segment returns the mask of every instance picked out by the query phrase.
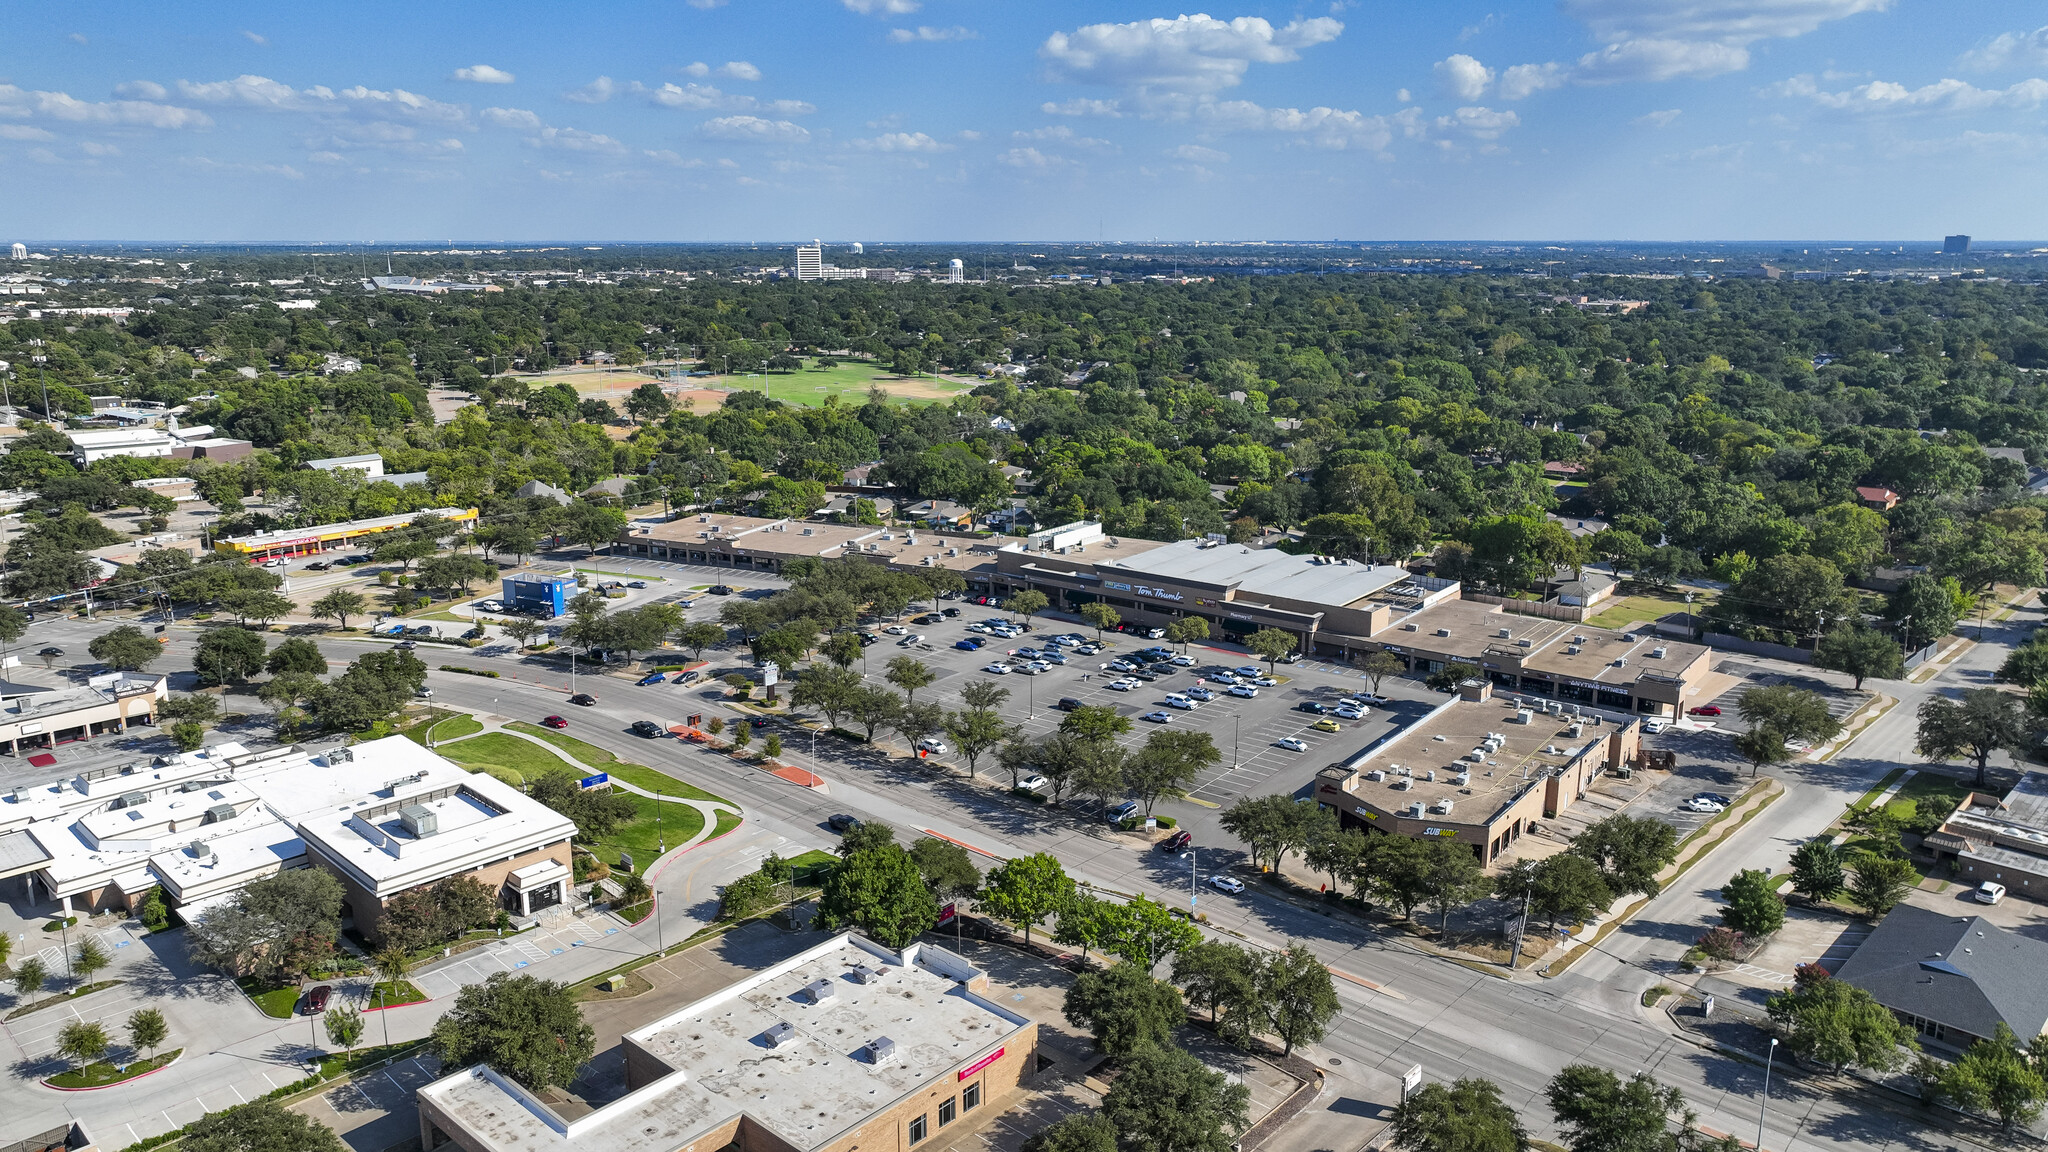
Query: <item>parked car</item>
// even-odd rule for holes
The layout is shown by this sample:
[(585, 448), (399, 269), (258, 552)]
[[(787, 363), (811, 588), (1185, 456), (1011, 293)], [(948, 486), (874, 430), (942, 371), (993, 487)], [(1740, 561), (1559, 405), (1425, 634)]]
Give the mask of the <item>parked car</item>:
[(980, 650), (984, 646), (982, 641), (971, 638), (965, 638), (955, 642), (953, 646), (955, 649), (972, 652)]
[(908, 629), (904, 626), (900, 624), (891, 624), (881, 629), (885, 634), (896, 636), (902, 636), (908, 633)]
[(1188, 830), (1182, 829), (1176, 831), (1158, 843), (1157, 847), (1161, 850), (1169, 852), (1178, 852), (1184, 850), (1190, 846), (1192, 841), (1192, 834)]
[(699, 680), (703, 674), (699, 671), (691, 670), (677, 672), (672, 679), (672, 683), (678, 686), (689, 685)]
[(1006, 664), (999, 662), (993, 662), (990, 664), (982, 667), (982, 671), (992, 675), (1006, 675), (1011, 672), (1011, 668)]
[(733, 588), (723, 584), (718, 584), (707, 589), (708, 593), (715, 596), (725, 596), (733, 594)]
[(859, 641), (863, 647), (869, 646), (879, 642), (880, 637), (876, 634), (870, 631), (862, 631), (858, 633)]
[(1696, 813), (1716, 814), (1724, 811), (1726, 806), (1700, 797), (1694, 797), (1683, 801), (1680, 805), (1681, 810)]
[(1692, 798), (1706, 800), (1725, 807), (1733, 804), (1733, 800), (1725, 795), (1705, 791), (1694, 794), (1696, 795)]
[(307, 993), (302, 1013), (309, 1016), (321, 1014), (327, 1010), (333, 991), (332, 986), (323, 984), (315, 987)]
[(643, 719), (632, 722), (629, 729), (633, 734), (645, 738), (657, 738), (663, 735), (665, 731), (662, 726), (650, 720)]
[(316, 562), (306, 565), (306, 571), (326, 571), (330, 570), (331, 566), (328, 562)]
[(1334, 714), (1340, 719), (1347, 720), (1359, 720), (1364, 718), (1365, 713), (1358, 709), (1341, 706), (1334, 710)]
[(1309, 749), (1309, 745), (1301, 739), (1293, 737), (1283, 737), (1275, 742), (1277, 746), (1295, 752), (1305, 752)]
[(1375, 706), (1383, 706), (1391, 703), (1391, 699), (1375, 693), (1367, 693), (1357, 697), (1364, 705)]
[(1204, 687), (1196, 686), (1186, 690), (1185, 695), (1194, 700), (1206, 703), (1215, 699), (1216, 693)]
[(1177, 667), (1193, 667), (1197, 662), (1194, 658), (1186, 655), (1175, 655), (1169, 659), (1169, 663)]
[(1246, 684), (1233, 684), (1228, 690), (1230, 695), (1243, 698), (1252, 698), (1258, 695), (1259, 688)]
[(923, 642), (926, 637), (922, 634), (911, 634), (904, 637), (898, 641), (898, 645), (902, 647), (908, 647)]
[(1722, 715), (1722, 711), (1717, 705), (1704, 705), (1688, 709), (1688, 715), (1716, 717)]
[(828, 825), (835, 832), (843, 833), (862, 826), (864, 822), (848, 814), (841, 813), (832, 815), (828, 820)]
[(1316, 730), (1328, 732), (1341, 732), (1341, 725), (1335, 720), (1328, 717), (1324, 717), (1314, 722), (1310, 727)]
[(1107, 688), (1114, 691), (1127, 692), (1139, 686), (1140, 682), (1127, 679), (1118, 679), (1106, 684)]
[(653, 672), (644, 677), (637, 682), (639, 686), (646, 686), (656, 684), (664, 683), (666, 679), (666, 674), (662, 672)]
[(630, 589), (643, 589), (648, 587), (648, 583), (643, 580), (633, 580), (626, 583), (626, 587)]
[(949, 606), (941, 610), (941, 615), (946, 618), (955, 618), (961, 615), (961, 609)]
[(587, 693), (578, 693), (569, 697), (568, 703), (580, 706), (593, 706), (598, 702), (596, 697)]
[(1157, 710), (1141, 715), (1140, 719), (1149, 722), (1161, 724), (1169, 723), (1172, 719), (1172, 714), (1163, 710)]
[(1318, 715), (1333, 711), (1332, 707), (1316, 701), (1303, 701), (1294, 707), (1295, 711)]
[(1050, 788), (1050, 782), (1048, 778), (1039, 774), (1030, 774), (1019, 779), (1017, 787), (1029, 791), (1042, 791)]
[(1137, 813), (1140, 805), (1135, 801), (1126, 801), (1108, 810), (1106, 818), (1109, 823), (1119, 823)]
[(1242, 882), (1231, 877), (1219, 875), (1213, 875), (1208, 877), (1206, 882), (1210, 887), (1228, 894), (1238, 894), (1244, 891), (1245, 886)]
[(1251, 682), (1258, 687), (1274, 687), (1278, 686), (1279, 682), (1276, 678), (1264, 675), (1261, 675), (1253, 678)]
[(1974, 893), (1974, 897), (1977, 902), (1985, 904), (1998, 904), (2007, 894), (2007, 888), (2002, 884), (1990, 881), (1985, 881), (1978, 886)]
[(1249, 678), (1258, 676), (1262, 674), (1262, 669), (1255, 665), (1248, 665), (1238, 667), (1232, 670), (1236, 675)]
[(1045, 650), (1040, 653), (1039, 661), (1053, 665), (1066, 665), (1069, 661), (1065, 655), (1055, 650)]
[(1076, 711), (1084, 705), (1078, 698), (1064, 697), (1052, 706), (1057, 710), (1068, 712)]
[(916, 747), (920, 750), (930, 754), (946, 754), (949, 750), (948, 745), (942, 740), (933, 736), (928, 736), (918, 741)]
[(1667, 730), (1668, 724), (1660, 719), (1648, 719), (1643, 722), (1643, 732), (1647, 734), (1659, 734)]
[(936, 613), (927, 613), (913, 618), (914, 623), (922, 625), (931, 625), (940, 623), (943, 617)]
[(560, 715), (550, 715), (540, 720), (541, 726), (553, 729), (565, 729), (568, 725), (568, 721)]
[(1130, 672), (1137, 666), (1132, 663), (1123, 659), (1117, 659), (1109, 662), (1106, 666), (1109, 670), (1120, 672)]
[(1092, 656), (1100, 653), (1104, 649), (1098, 644), (1090, 642), (1081, 644), (1075, 648), (1075, 652), (1080, 655)]

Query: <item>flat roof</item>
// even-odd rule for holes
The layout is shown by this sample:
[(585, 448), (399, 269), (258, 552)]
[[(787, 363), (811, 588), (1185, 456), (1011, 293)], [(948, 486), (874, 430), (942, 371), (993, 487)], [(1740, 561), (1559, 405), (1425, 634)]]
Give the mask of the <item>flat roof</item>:
[[(1526, 788), (1579, 757), (1588, 747), (1604, 740), (1611, 726), (1595, 726), (1588, 715), (1578, 737), (1570, 736), (1571, 719), (1552, 716), (1539, 709), (1528, 711), (1526, 724), (1519, 719), (1523, 711), (1512, 698), (1495, 697), (1482, 703), (1455, 698), (1361, 755), (1344, 762), (1343, 769), (1355, 771), (1344, 791), (1387, 813), (1404, 812), (1420, 801), (1428, 814), (1448, 815), (1454, 823), (1484, 824)], [(1450, 813), (1430, 812), (1447, 800), (1452, 806)], [(1385, 772), (1380, 781), (1367, 780), (1368, 772)], [(1492, 748), (1485, 747), (1489, 735), (1500, 738)], [(1460, 773), (1470, 773), (1466, 783), (1457, 783)]]
[[(914, 945), (901, 957), (848, 932), (630, 1033), (624, 1039), (676, 1070), (571, 1122), (505, 1081), (480, 1069), (463, 1070), (418, 1090), (484, 1147), (505, 1152), (594, 1148), (610, 1152), (673, 1152), (713, 1126), (743, 1113), (798, 1150), (822, 1147), (885, 1112), (956, 1067), (996, 1051), (1031, 1022), (966, 989), (965, 979), (981, 974), (945, 950)], [(894, 1041), (894, 1055), (878, 1063), (868, 1060), (863, 1046), (882, 1036)], [(849, 975), (857, 966), (880, 972), (877, 982), (862, 985)], [(765, 1034), (782, 1024), (790, 1025), (789, 1037), (772, 1047)], [(805, 988), (821, 980), (833, 991), (816, 1003)]]
[[(1373, 640), (1434, 651), (1479, 655), (1492, 645), (1503, 644), (1527, 658), (1534, 651), (1575, 626), (1564, 622), (1504, 613), (1499, 606), (1460, 599), (1450, 599), (1395, 619), (1388, 629), (1374, 635)], [(1506, 627), (1513, 635), (1503, 639), (1498, 632)], [(1524, 649), (1516, 642), (1527, 638), (1531, 644)], [(1437, 634), (1440, 629), (1449, 631), (1445, 637)]]
[(477, 509), (449, 508), (427, 509), (396, 515), (292, 529), (287, 529), (222, 539), (218, 544), (246, 551), (259, 551), (265, 548), (287, 543), (312, 542), (325, 537), (395, 529), (409, 524), (416, 518), (430, 515), (449, 520), (465, 521), (476, 519)]
[(1307, 603), (1346, 606), (1368, 598), (1386, 587), (1412, 579), (1412, 573), (1398, 565), (1374, 565), (1233, 544), (1219, 544), (1205, 540), (1187, 540), (1158, 544), (1133, 554), (1121, 554), (1112, 560), (1098, 560), (1098, 569), (1113, 568), (1165, 578), (1236, 587), (1240, 599), (1246, 594), (1281, 597)]
[(1619, 686), (1633, 684), (1643, 672), (1674, 677), (1708, 651), (1705, 646), (1672, 640), (1650, 633), (1631, 635), (1582, 626), (1568, 627), (1552, 643), (1524, 659), (1523, 668), (1585, 681)]
[(835, 524), (804, 520), (760, 518), (713, 513), (692, 513), (667, 522), (637, 521), (629, 525), (622, 539), (629, 543), (658, 541), (708, 546), (721, 543), (733, 552), (791, 556), (831, 557), (857, 554), (907, 567), (924, 566), (968, 570), (986, 566), (997, 552), (1021, 549), (1022, 541), (1007, 537), (980, 537), (918, 529)]

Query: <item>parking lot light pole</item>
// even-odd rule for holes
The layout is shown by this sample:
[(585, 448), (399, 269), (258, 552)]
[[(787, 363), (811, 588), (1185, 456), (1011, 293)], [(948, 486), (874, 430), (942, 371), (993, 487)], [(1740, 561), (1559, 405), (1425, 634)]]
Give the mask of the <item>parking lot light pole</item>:
[(1190, 861), (1190, 916), (1191, 920), (1195, 919), (1198, 896), (1197, 876), (1198, 868), (1197, 863), (1196, 850), (1191, 849), (1182, 855)]
[(1241, 766), (1241, 715), (1233, 715), (1233, 771)]
[(1768, 1096), (1771, 1068), (1778, 1042), (1777, 1038), (1772, 1038), (1767, 1053), (1767, 1060), (1760, 1111), (1757, 1140), (1754, 1146), (1757, 1152), (1763, 1152), (1763, 1145), (1765, 1121), (1768, 1105)]

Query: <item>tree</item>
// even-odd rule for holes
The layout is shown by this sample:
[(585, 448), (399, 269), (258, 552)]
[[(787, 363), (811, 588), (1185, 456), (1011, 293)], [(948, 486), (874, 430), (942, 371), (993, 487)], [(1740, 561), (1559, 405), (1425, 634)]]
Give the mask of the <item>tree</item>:
[(300, 637), (291, 637), (281, 642), (270, 653), (265, 665), (267, 671), (274, 675), (287, 674), (324, 675), (328, 670), (327, 660), (313, 641)]
[[(1710, 1147), (1730, 1152), (1740, 1149), (1732, 1139), (1708, 1144), (1697, 1130), (1697, 1117), (1678, 1090), (1665, 1087), (1641, 1071), (1625, 1082), (1607, 1069), (1577, 1063), (1567, 1067), (1549, 1082), (1545, 1094), (1569, 1152), (1689, 1152)], [(1668, 1119), (1673, 1112), (1682, 1113), (1678, 1132), (1671, 1132)]]
[(1102, 1114), (1117, 1134), (1117, 1147), (1125, 1152), (1230, 1152), (1234, 1140), (1248, 1128), (1249, 1088), (1204, 1065), (1198, 1058), (1179, 1048), (1148, 1049), (1124, 1061), (1120, 1075), (1103, 1101)]
[(72, 971), (82, 984), (91, 982), (93, 976), (111, 963), (111, 958), (98, 940), (88, 936), (81, 939), (75, 948), (71, 966)]
[(571, 820), (576, 826), (576, 838), (588, 843), (603, 839), (638, 816), (638, 806), (630, 796), (610, 788), (583, 788), (577, 771), (558, 765), (540, 773), (528, 783), (528, 794), (533, 799)]
[(1762, 937), (1778, 930), (1785, 921), (1785, 907), (1771, 880), (1763, 871), (1744, 869), (1722, 886), (1722, 893), (1726, 903), (1720, 913), (1725, 925), (1752, 938)]
[(1099, 601), (1092, 601), (1082, 605), (1078, 613), (1084, 622), (1096, 630), (1098, 642), (1105, 631), (1115, 628), (1121, 621), (1121, 616), (1112, 606)]
[(1329, 972), (1306, 946), (1291, 943), (1286, 951), (1269, 957), (1260, 969), (1258, 983), (1260, 999), (1266, 1006), (1268, 1029), (1282, 1040), (1284, 1057), (1298, 1044), (1319, 1042), (1341, 1007), (1336, 995)]
[(1501, 1101), (1499, 1087), (1489, 1080), (1462, 1078), (1451, 1084), (1427, 1083), (1394, 1110), (1392, 1125), (1394, 1147), (1408, 1152), (1528, 1152), (1529, 1138), (1512, 1108)]
[(1013, 858), (988, 872), (980, 899), (981, 910), (997, 918), (1023, 926), (1028, 945), (1032, 927), (1065, 910), (1074, 899), (1075, 885), (1054, 856), (1038, 852), (1032, 856)]
[(1905, 674), (1903, 658), (1895, 641), (1874, 629), (1859, 625), (1843, 624), (1830, 631), (1822, 640), (1815, 651), (1814, 662), (1816, 666), (1843, 672), (1852, 676), (1856, 690), (1861, 690), (1865, 678), (1898, 679)]
[(131, 671), (142, 669), (162, 655), (163, 646), (133, 625), (121, 625), (97, 636), (88, 644), (88, 651), (95, 658), (114, 670)]
[(1573, 842), (1570, 851), (1594, 862), (1616, 895), (1640, 894), (1654, 896), (1662, 889), (1655, 875), (1676, 859), (1677, 837), (1671, 826), (1652, 818), (1640, 818), (1618, 814), (1590, 824)]
[(1918, 1050), (1913, 1031), (1863, 989), (1831, 977), (1823, 967), (1803, 965), (1794, 989), (1772, 995), (1767, 1002), (1767, 1011), (1793, 1053), (1801, 1059), (1831, 1067), (1839, 1073), (1852, 1065), (1877, 1071), (1894, 1071), (1904, 1066), (1911, 1051)]
[(1440, 692), (1453, 692), (1464, 682), (1483, 678), (1484, 673), (1476, 664), (1460, 661), (1451, 661), (1440, 668), (1427, 674), (1424, 679), (1425, 686)]
[(938, 678), (930, 666), (910, 656), (896, 656), (889, 661), (885, 673), (885, 679), (904, 692), (906, 703), (914, 703), (916, 691), (933, 683)]
[(857, 634), (850, 632), (838, 632), (830, 636), (819, 649), (821, 655), (842, 670), (849, 669), (852, 663), (861, 659), (865, 650)]
[(1500, 899), (1513, 903), (1526, 899), (1530, 914), (1543, 916), (1552, 928), (1560, 922), (1578, 923), (1613, 903), (1614, 893), (1598, 866), (1589, 858), (1569, 853), (1559, 853), (1539, 860), (1521, 859), (1506, 867), (1495, 881), (1495, 893)]
[(159, 703), (158, 712), (161, 719), (209, 722), (216, 720), (220, 714), (220, 700), (218, 696), (201, 694), (170, 696)]
[(1308, 830), (1312, 825), (1316, 811), (1313, 802), (1295, 800), (1287, 796), (1275, 794), (1259, 797), (1244, 797), (1224, 812), (1221, 821), (1224, 828), (1246, 844), (1255, 864), (1277, 870), (1286, 851), (1306, 847)]
[(1968, 759), (1975, 765), (1975, 787), (1985, 787), (1990, 757), (2000, 751), (2021, 748), (2029, 731), (2022, 702), (2010, 694), (1991, 688), (1966, 689), (1960, 701), (1937, 696), (1930, 698), (1919, 707), (1918, 743), (1920, 752), (1931, 760)]
[(1166, 640), (1181, 645), (1184, 653), (1193, 642), (1209, 640), (1211, 634), (1207, 619), (1199, 616), (1184, 616), (1168, 624)]
[(1853, 862), (1853, 878), (1848, 889), (1850, 898), (1872, 921), (1880, 919), (1900, 902), (1908, 892), (1920, 882), (1920, 876), (1907, 860), (1863, 852)]
[(97, 1022), (75, 1020), (64, 1025), (59, 1031), (57, 1049), (60, 1054), (81, 1064), (91, 1064), (103, 1056), (110, 1045), (110, 1040), (103, 1026)]
[(1067, 713), (1060, 722), (1059, 731), (1084, 739), (1104, 742), (1111, 741), (1131, 731), (1132, 721), (1113, 707), (1098, 705), (1085, 705)]
[(1212, 1024), (1217, 1024), (1226, 1009), (1260, 1015), (1259, 1025), (1263, 1024), (1263, 1009), (1259, 1002), (1260, 963), (1250, 952), (1238, 945), (1220, 941), (1198, 940), (1175, 954), (1171, 978), (1181, 986), (1191, 1002), (1210, 1011)]
[(1399, 658), (1384, 651), (1374, 651), (1358, 659), (1356, 665), (1368, 681), (1371, 691), (1376, 695), (1380, 694), (1382, 681), (1386, 676), (1398, 673), (1402, 667)]
[[(1191, 923), (1174, 915), (1172, 911), (1140, 893), (1123, 903), (1097, 902), (1092, 911), (1099, 925), (1095, 940), (1103, 952), (1144, 966), (1148, 972), (1160, 962), (1199, 941), (1200, 933)], [(1065, 922), (1067, 914), (1061, 913), (1061, 923)]]
[(347, 630), (349, 617), (363, 614), (366, 610), (368, 601), (364, 594), (344, 589), (336, 589), (315, 600), (310, 606), (311, 614), (317, 618), (333, 618), (341, 629)]
[(1270, 627), (1258, 630), (1245, 641), (1250, 651), (1267, 662), (1270, 670), (1278, 659), (1296, 649), (1299, 640), (1291, 633)]
[(131, 1013), (126, 1023), (126, 1029), (132, 1046), (150, 1056), (168, 1038), (168, 1027), (161, 1010), (154, 1008), (143, 1008)]
[(185, 942), (193, 961), (236, 974), (250, 974), (275, 986), (287, 982), (333, 951), (344, 894), (339, 881), (322, 869), (292, 869), (246, 885), (228, 902), (216, 905), (188, 923)]
[(215, 686), (232, 682), (241, 683), (260, 670), (266, 650), (265, 641), (255, 633), (240, 627), (223, 627), (211, 630), (201, 639), (194, 656), (193, 666), (201, 686)]
[(295, 606), (291, 600), (272, 591), (256, 589), (237, 589), (220, 597), (220, 603), (241, 622), (255, 621), (266, 629), (271, 621), (288, 615)]
[(937, 899), (949, 902), (965, 899), (978, 891), (982, 882), (982, 876), (964, 847), (951, 841), (928, 836), (914, 841), (908, 851), (922, 879)]
[(1995, 677), (1998, 682), (2014, 684), (2030, 689), (2048, 680), (2048, 641), (2048, 637), (2042, 637), (2037, 634), (2036, 638), (2013, 649), (2002, 663)]
[(1953, 630), (1961, 614), (1957, 601), (1967, 595), (1953, 579), (1943, 580), (1931, 575), (1919, 574), (1908, 578), (1886, 603), (1885, 618), (1899, 627), (1906, 649), (1916, 650), (1926, 647)]
[(334, 1130), (305, 1115), (291, 1111), (275, 1100), (260, 1101), (207, 1114), (187, 1127), (178, 1147), (185, 1152), (348, 1152)]
[(1819, 903), (1831, 900), (1847, 886), (1842, 853), (1827, 836), (1822, 836), (1808, 841), (1795, 851), (1791, 859), (1791, 887), (1810, 902)]
[(1207, 732), (1158, 729), (1149, 735), (1144, 745), (1127, 763), (1125, 777), (1131, 791), (1142, 804), (1146, 815), (1150, 816), (1157, 801), (1164, 796), (1180, 794), (1205, 771), (1220, 762), (1220, 752)]
[(672, 406), (672, 402), (659, 384), (650, 381), (637, 387), (629, 393), (624, 403), (626, 413), (636, 420), (650, 423), (667, 414)]
[(861, 677), (846, 668), (814, 665), (806, 668), (789, 695), (794, 706), (814, 708), (826, 717), (830, 726), (839, 727), (839, 718), (848, 711), (855, 695), (862, 687)]
[(1303, 855), (1304, 862), (1314, 871), (1330, 876), (1329, 891), (1340, 891), (1344, 879), (1355, 872), (1368, 853), (1369, 847), (1365, 834), (1356, 829), (1342, 829), (1335, 818), (1317, 821), (1310, 832)]
[(864, 934), (887, 947), (900, 950), (934, 925), (939, 914), (936, 899), (926, 886), (913, 859), (902, 847), (892, 843), (849, 852), (826, 880), (818, 909), (826, 927), (856, 926)]
[(327, 1011), (323, 1017), (323, 1025), (330, 1043), (342, 1047), (349, 1052), (361, 1041), (365, 1027), (362, 1013), (352, 1005), (344, 1003)]
[(1440, 916), (1440, 932), (1448, 932), (1448, 918), (1451, 912), (1486, 894), (1492, 886), (1469, 846), (1448, 838), (1431, 838), (1422, 841), (1417, 879), (1422, 902), (1433, 905)]
[(678, 642), (691, 651), (694, 658), (701, 659), (704, 649), (723, 643), (728, 636), (724, 627), (705, 621), (688, 623), (674, 633)]
[(1170, 985), (1153, 978), (1142, 964), (1126, 962), (1077, 976), (1066, 994), (1063, 1007), (1068, 1023), (1090, 1030), (1097, 1048), (1109, 1057), (1122, 1059), (1145, 1047), (1165, 1045), (1186, 1017), (1181, 994)]
[(523, 648), (531, 647), (534, 641), (546, 633), (547, 627), (543, 622), (530, 618), (520, 618), (501, 625), (501, 630)]
[(1005, 610), (1014, 616), (1027, 619), (1044, 610), (1049, 606), (1049, 601), (1045, 594), (1035, 589), (1028, 588), (1010, 596), (1003, 605)]
[(1022, 1146), (1022, 1152), (1117, 1152), (1116, 1131), (1107, 1119), (1098, 1112), (1082, 1112), (1067, 1115), (1027, 1139)]
[(29, 1000), (43, 989), (48, 979), (48, 969), (41, 957), (31, 956), (24, 959), (22, 963), (13, 967), (13, 983), (17, 993), (23, 1000)]
[(1736, 750), (1752, 763), (1754, 776), (1764, 765), (1783, 761), (1789, 753), (1787, 742), (1797, 740), (1818, 743), (1831, 739), (1841, 732), (1841, 723), (1829, 712), (1826, 700), (1814, 692), (1784, 684), (1748, 689), (1738, 705), (1738, 711), (1750, 729), (1735, 738)]
[(455, 1004), (433, 1028), (432, 1043), (444, 1067), (459, 1068), (482, 1062), (536, 1092), (568, 1085), (594, 1053), (594, 1031), (582, 1017), (571, 988), (555, 982), (500, 972), (461, 989)]
[(871, 742), (877, 729), (889, 723), (901, 709), (901, 703), (894, 694), (878, 686), (864, 684), (861, 688), (854, 692), (847, 710), (854, 720), (862, 726), (864, 737)]
[(2039, 1069), (2007, 1024), (2000, 1020), (1993, 1037), (1977, 1039), (1941, 1080), (1942, 1093), (1964, 1108), (1995, 1115), (2006, 1129), (2031, 1126), (2041, 1113), (2043, 1101), (2048, 1099), (2048, 1088)]
[[(976, 774), (979, 759), (993, 749), (1016, 737), (1022, 729), (1005, 721), (993, 709), (971, 708), (964, 711), (945, 713), (944, 728), (968, 763), (970, 779)], [(978, 680), (973, 686), (988, 684)]]

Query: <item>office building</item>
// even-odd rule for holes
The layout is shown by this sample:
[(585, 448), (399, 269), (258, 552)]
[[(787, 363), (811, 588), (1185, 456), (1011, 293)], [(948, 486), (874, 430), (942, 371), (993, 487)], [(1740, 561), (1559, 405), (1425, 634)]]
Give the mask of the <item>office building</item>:
[(822, 257), (822, 246), (815, 240), (810, 246), (799, 245), (796, 249), (796, 277), (801, 281), (821, 279)]
[(567, 600), (576, 594), (578, 585), (574, 575), (559, 576), (518, 575), (502, 579), (502, 599), (506, 607), (512, 611), (536, 613), (550, 619), (565, 615)]
[(852, 933), (845, 933), (622, 1036), (626, 1092), (615, 1099), (556, 1108), (485, 1065), (462, 1069), (416, 1090), (421, 1148), (491, 1152), (901, 1152), (935, 1144), (982, 1109), (1000, 1107), (1035, 1064), (1037, 1023), (1002, 1006), (990, 993), (988, 976), (949, 950), (915, 943), (895, 953)]
[(1969, 235), (1957, 234), (1944, 237), (1943, 255), (1966, 255), (1970, 250), (1971, 237)]
[(73, 447), (73, 461), (82, 468), (100, 460), (115, 457), (237, 460), (247, 457), (255, 450), (250, 442), (214, 436), (211, 426), (180, 428), (175, 417), (169, 417), (168, 428), (132, 427), (70, 431), (67, 435)]
[(2048, 984), (2040, 976), (2048, 967), (2048, 944), (2006, 929), (1980, 917), (1902, 905), (1889, 912), (1835, 974), (1836, 978), (1863, 989), (1915, 1031), (1921, 1043), (1952, 1055), (1966, 1050), (1978, 1040), (1995, 1037), (2000, 1023), (2010, 1028), (2023, 1048), (2048, 1027)]
[(82, 685), (54, 689), (0, 682), (0, 748), (13, 756), (99, 736), (124, 734), (130, 726), (153, 724), (158, 704), (167, 696), (167, 677), (135, 672), (115, 672), (89, 676)]
[(1543, 819), (1555, 818), (1584, 796), (1597, 776), (1640, 759), (1640, 728), (1635, 720), (1612, 725), (1560, 704), (1495, 697), (1489, 681), (1467, 680), (1454, 697), (1415, 722), (1341, 763), (1318, 771), (1314, 797), (1320, 808), (1337, 812), (1341, 826), (1379, 834), (1452, 839), (1470, 846), (1481, 864), (1489, 864)]
[(2048, 773), (2026, 772), (2005, 796), (1974, 792), (1966, 795), (1937, 831), (1925, 836), (1922, 846), (1940, 863), (1949, 863), (1958, 879), (1972, 888), (1987, 881), (2002, 884), (2013, 894), (2048, 900)]
[(294, 529), (286, 529), (218, 540), (214, 543), (215, 552), (243, 557), (253, 563), (277, 557), (311, 555), (356, 544), (385, 533), (407, 527), (416, 519), (423, 516), (439, 517), (449, 525), (450, 533), (471, 531), (478, 516), (478, 509), (438, 508), (396, 515)]
[(28, 258), (28, 250), (25, 244), (18, 242), (14, 242), (11, 246), (11, 258), (17, 260), (23, 260)]
[(368, 478), (385, 476), (385, 467), (381, 455), (372, 453), (352, 456), (309, 460), (304, 463), (307, 468), (326, 471), (356, 471)]

